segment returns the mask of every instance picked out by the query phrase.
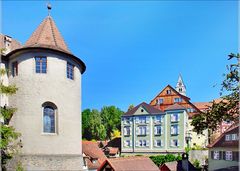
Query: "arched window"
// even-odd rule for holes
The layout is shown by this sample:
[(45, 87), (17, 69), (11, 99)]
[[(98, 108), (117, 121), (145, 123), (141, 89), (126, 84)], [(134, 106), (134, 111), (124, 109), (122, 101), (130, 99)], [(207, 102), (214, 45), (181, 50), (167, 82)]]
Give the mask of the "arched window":
[(43, 132), (46, 133), (56, 133), (56, 118), (57, 120), (56, 116), (57, 110), (56, 105), (54, 105), (54, 104), (50, 102), (47, 102), (43, 104)]

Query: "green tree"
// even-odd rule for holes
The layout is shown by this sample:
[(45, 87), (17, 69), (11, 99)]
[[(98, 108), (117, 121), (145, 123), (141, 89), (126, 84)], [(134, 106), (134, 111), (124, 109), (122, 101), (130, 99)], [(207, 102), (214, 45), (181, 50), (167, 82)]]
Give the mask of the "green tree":
[(82, 135), (83, 139), (91, 140), (92, 138), (91, 131), (90, 133), (89, 127), (90, 127), (89, 123), (89, 119), (91, 114), (91, 110), (89, 109), (85, 109), (82, 113)]
[(106, 138), (109, 139), (111, 138), (111, 134), (113, 131), (114, 130), (118, 129), (120, 132), (121, 124), (121, 115), (124, 113), (120, 109), (114, 106), (104, 106), (101, 110), (101, 114), (102, 122), (106, 129)]
[(89, 120), (90, 127), (89, 127), (92, 137), (92, 139), (101, 140), (105, 139), (106, 135), (106, 131), (104, 125), (102, 124), (102, 120), (100, 114), (98, 110), (93, 109), (91, 112), (91, 114)]
[(128, 111), (134, 108), (134, 105), (132, 103), (130, 106), (129, 104)]
[(99, 140), (104, 140), (106, 137), (106, 130), (103, 124), (102, 125), (102, 120), (99, 111), (94, 109), (93, 110), (87, 109), (82, 112), (82, 131), (83, 139), (92, 140), (92, 139)]
[(236, 121), (238, 121), (239, 117), (238, 113), (239, 111), (239, 69), (240, 64), (239, 60), (240, 56), (239, 54), (230, 54), (228, 60), (234, 61), (234, 63), (227, 66), (227, 70), (228, 70), (227, 74), (224, 74), (224, 79), (222, 83), (222, 87), (220, 91), (220, 95), (222, 99), (220, 102), (218, 102), (212, 101), (212, 104), (207, 111), (203, 112), (199, 115), (196, 115), (193, 117), (192, 124), (194, 127), (194, 131), (200, 134), (201, 133), (205, 130), (207, 129), (211, 132), (215, 131), (220, 123), (225, 120)]
[[(5, 105), (4, 107), (1, 107), (0, 117), (1, 123), (0, 127), (1, 137), (0, 141), (1, 155), (1, 164), (2, 170), (6, 170), (5, 166), (7, 162), (7, 160), (11, 159), (16, 152), (18, 151), (18, 147), (20, 146), (20, 143), (16, 141), (20, 135), (20, 133), (16, 132), (13, 126), (10, 126), (9, 123), (13, 115), (16, 110), (16, 108), (12, 108)], [(12, 95), (16, 93), (17, 89), (18, 88), (14, 85), (9, 85), (7, 86), (3, 84), (3, 77), (6, 73), (6, 70), (2, 69), (0, 69), (1, 82), (0, 83), (0, 93), (2, 97)], [(2, 49), (1, 52), (2, 54)]]

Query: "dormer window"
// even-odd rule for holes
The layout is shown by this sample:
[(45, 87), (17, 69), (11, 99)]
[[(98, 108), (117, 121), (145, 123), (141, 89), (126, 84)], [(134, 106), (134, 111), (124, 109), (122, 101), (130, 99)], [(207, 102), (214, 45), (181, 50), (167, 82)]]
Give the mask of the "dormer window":
[(167, 90), (166, 92), (167, 94), (171, 94), (171, 90)]

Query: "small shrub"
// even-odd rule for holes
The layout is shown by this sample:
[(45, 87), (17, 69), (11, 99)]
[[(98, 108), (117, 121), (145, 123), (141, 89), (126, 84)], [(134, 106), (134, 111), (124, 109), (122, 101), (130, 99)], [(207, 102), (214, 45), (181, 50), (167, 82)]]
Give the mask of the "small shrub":
[(196, 159), (195, 159), (193, 163), (193, 165), (197, 168), (201, 168), (200, 165), (200, 161)]
[(152, 156), (148, 157), (158, 166), (162, 166), (161, 165), (167, 162), (177, 161), (182, 159), (182, 157), (180, 155), (176, 156), (172, 154), (169, 154), (165, 155), (160, 155)]
[(17, 165), (16, 171), (24, 171), (24, 169), (21, 163), (19, 161)]

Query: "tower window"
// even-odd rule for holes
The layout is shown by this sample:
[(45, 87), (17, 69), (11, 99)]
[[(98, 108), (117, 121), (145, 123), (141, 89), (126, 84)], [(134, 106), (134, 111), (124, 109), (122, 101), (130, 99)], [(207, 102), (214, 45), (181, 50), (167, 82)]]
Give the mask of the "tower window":
[(44, 106), (43, 109), (43, 132), (46, 133), (56, 133), (56, 114), (57, 109), (55, 105), (49, 102), (46, 102), (46, 105), (42, 105)]
[(36, 65), (36, 73), (46, 73), (47, 71), (47, 58), (45, 57), (35, 57)]
[(179, 88), (179, 92), (182, 92), (182, 88)]
[(67, 78), (72, 79), (73, 81), (74, 77), (74, 65), (70, 64), (72, 63), (67, 62)]
[(18, 62), (16, 61), (12, 63), (12, 75), (13, 77), (18, 75)]

